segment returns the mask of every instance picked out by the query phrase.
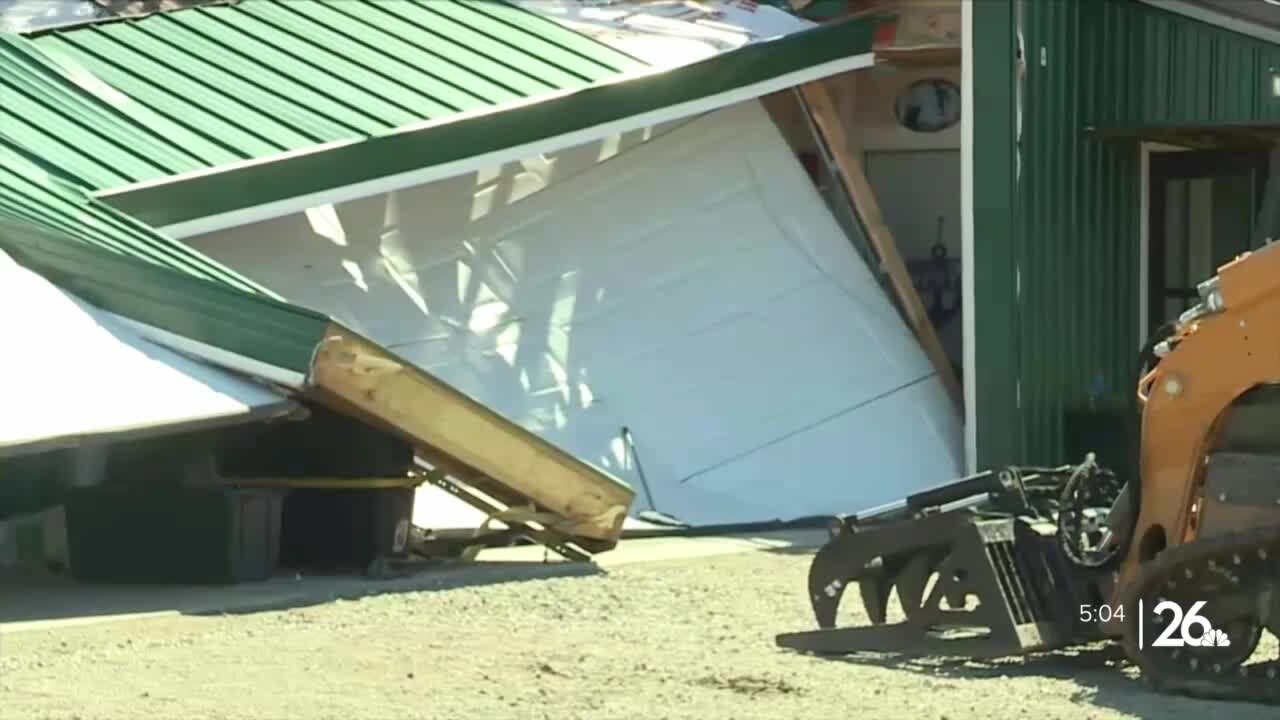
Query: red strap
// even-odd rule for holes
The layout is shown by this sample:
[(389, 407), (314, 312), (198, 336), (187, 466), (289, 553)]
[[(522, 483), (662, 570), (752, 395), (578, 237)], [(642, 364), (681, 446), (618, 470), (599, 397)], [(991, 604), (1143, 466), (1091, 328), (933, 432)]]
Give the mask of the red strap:
[(898, 20), (896, 19), (883, 23), (877, 29), (873, 43), (873, 47), (880, 48), (891, 47), (895, 41), (898, 28)]

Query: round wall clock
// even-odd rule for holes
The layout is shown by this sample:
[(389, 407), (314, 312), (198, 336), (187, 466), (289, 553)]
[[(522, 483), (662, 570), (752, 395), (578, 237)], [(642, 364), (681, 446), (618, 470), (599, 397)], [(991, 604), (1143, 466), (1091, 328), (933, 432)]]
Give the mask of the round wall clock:
[(895, 99), (895, 116), (899, 124), (914, 132), (938, 132), (954, 126), (960, 119), (960, 109), (961, 96), (959, 87), (954, 83), (944, 79), (926, 79), (912, 83)]

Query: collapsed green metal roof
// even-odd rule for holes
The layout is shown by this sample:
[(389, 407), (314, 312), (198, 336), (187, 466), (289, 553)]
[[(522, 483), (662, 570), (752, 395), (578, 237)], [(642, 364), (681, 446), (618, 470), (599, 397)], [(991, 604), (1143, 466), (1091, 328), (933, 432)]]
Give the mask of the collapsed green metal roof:
[(0, 126), (17, 142), (127, 214), (156, 227), (165, 227), (476, 157), (593, 128), (822, 67), (871, 51), (878, 17), (833, 24), (752, 45), (661, 73), (644, 63), (538, 15), (496, 0), (244, 0), (233, 5), (211, 6), (21, 36), (0, 36), (0, 61), (12, 70), (0, 78)]
[(305, 375), (329, 318), (287, 303), (242, 275), (106, 206), (22, 154), (0, 136), (0, 248), (22, 264), (101, 309), (270, 365)]
[(750, 45), (674, 69), (641, 73), (526, 103), (443, 123), (418, 123), (382, 133), (357, 143), (336, 144), (323, 149), (266, 159), (260, 163), (224, 167), (195, 176), (178, 177), (99, 196), (106, 202), (159, 228), (249, 208), (481, 157), (488, 154), (624, 122), (683, 105), (696, 105), (716, 96), (730, 96), (796, 73), (820, 73), (852, 58), (870, 55), (881, 18), (865, 18), (855, 21), (837, 23)]
[(329, 318), (287, 303), (263, 287), (130, 216), (93, 199), (90, 192), (323, 148), (328, 143), (356, 142), (414, 122), (438, 120), (589, 85), (643, 64), (543, 18), (503, 3), (478, 0), (400, 0), (396, 2), (297, 0), (249, 0), (240, 2), (20, 35), (0, 34), (0, 203), (0, 247), (20, 262), (95, 305), (140, 322), (280, 368), (305, 374)]
[[(278, 367), (304, 373), (329, 318), (288, 304), (246, 278), (152, 228), (306, 195), (509, 148), (754, 86), (815, 68), (832, 68), (852, 56), (870, 53), (878, 18), (838, 23), (747, 47), (669, 71), (651, 73), (646, 65), (550, 21), (496, 0), (341, 0), (246, 0), (23, 36), (0, 33), (0, 140), (0, 248), (71, 292), (111, 312)], [(94, 200), (94, 191), (124, 189)]]
[(493, 0), (398, 0), (394, 2), (299, 0), (244, 0), (236, 4), (209, 6), (31, 34), (0, 36), (0, 60), (8, 71), (0, 77), (0, 129), (97, 191), (384, 133), (415, 122), (436, 121), (582, 87), (643, 66), (641, 62), (529, 12)]

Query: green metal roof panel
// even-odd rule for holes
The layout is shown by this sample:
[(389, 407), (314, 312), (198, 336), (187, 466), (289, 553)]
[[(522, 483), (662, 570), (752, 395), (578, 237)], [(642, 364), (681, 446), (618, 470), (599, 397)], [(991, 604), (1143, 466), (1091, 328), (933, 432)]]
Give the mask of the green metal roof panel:
[(438, 120), (587, 86), (645, 66), (639, 61), (526, 11), (494, 0), (244, 0), (238, 4), (211, 6), (28, 35), (0, 35), (0, 58), (7, 70), (0, 80), (0, 130), (96, 191), (345, 141), (360, 140), (415, 123)]
[(176, 160), (172, 151), (151, 153), (150, 159), (138, 155), (136, 148), (149, 140), (130, 119), (105, 103), (97, 102), (68, 77), (63, 76), (57, 66), (17, 35), (0, 34), (0, 61), (7, 71), (0, 75), (0, 131), (19, 145), (39, 152), (50, 163), (63, 169), (80, 181), (94, 186), (113, 185), (131, 182), (138, 177), (163, 175), (193, 166), (191, 159), (181, 158), (188, 153), (179, 151)]
[[(385, 132), (360, 142), (333, 146), (321, 151), (289, 155), (250, 165), (240, 165), (100, 195), (105, 202), (157, 228), (253, 207), (464, 160), (577, 132), (721, 95), (725, 96), (781, 77), (871, 53), (881, 18), (872, 17), (827, 25), (748, 46), (665, 71), (638, 74), (622, 82), (605, 82), (497, 112), (475, 115), (462, 122), (413, 125)], [(417, 3), (387, 3), (397, 7), (417, 7)]]
[(264, 294), (270, 292), (180, 243), (165, 241), (146, 226), (90, 200), (74, 187), (66, 186), (56, 177), (20, 159), (9, 157), (0, 166), (0, 220), (27, 226), (42, 232), (59, 234), (68, 241), (132, 257), (241, 290)]
[(85, 300), (111, 312), (281, 368), (307, 374), (313, 352), (322, 337), (329, 318), (283, 302), (274, 294), (213, 260), (88, 197), (80, 190), (22, 155), (0, 137), (0, 247), (22, 264)]

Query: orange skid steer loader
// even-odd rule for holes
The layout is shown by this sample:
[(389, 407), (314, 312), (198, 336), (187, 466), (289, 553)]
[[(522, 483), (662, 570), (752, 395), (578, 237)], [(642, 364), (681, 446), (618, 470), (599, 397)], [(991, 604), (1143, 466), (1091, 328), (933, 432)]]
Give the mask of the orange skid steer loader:
[[(777, 636), (779, 646), (813, 653), (894, 652), (903, 654), (984, 657), (1013, 655), (1108, 639), (1118, 641), (1146, 679), (1161, 690), (1206, 698), (1280, 704), (1280, 658), (1257, 650), (1263, 633), (1280, 634), (1280, 247), (1270, 242), (1220, 268), (1217, 275), (1198, 286), (1198, 302), (1161, 336), (1150, 341), (1137, 392), (1141, 415), (1139, 474), (1131, 483), (1098, 464), (1092, 454), (1078, 465), (1041, 468), (1012, 467), (980, 473), (857, 516), (835, 518), (830, 540), (813, 558), (807, 589), (819, 629)], [(836, 615), (843, 595), (855, 584), (870, 625), (840, 628)], [(890, 598), (895, 592), (904, 620), (889, 623)]]

